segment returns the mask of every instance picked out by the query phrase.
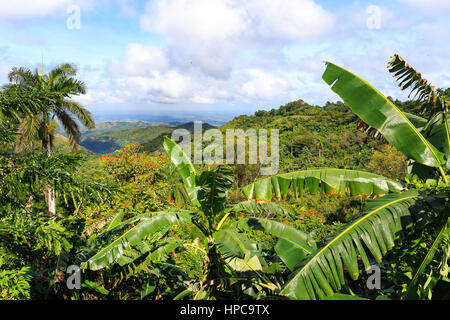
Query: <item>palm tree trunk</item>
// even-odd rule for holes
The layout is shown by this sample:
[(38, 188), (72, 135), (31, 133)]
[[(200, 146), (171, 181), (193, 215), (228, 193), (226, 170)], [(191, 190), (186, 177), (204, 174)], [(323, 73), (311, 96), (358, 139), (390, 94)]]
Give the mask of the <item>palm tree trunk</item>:
[[(54, 218), (54, 217), (56, 213), (56, 207), (55, 190), (48, 185), (46, 185), (44, 189), (44, 195), (46, 203), (47, 204), (50, 218)], [(46, 154), (49, 159), (51, 156), (51, 143), (50, 134), (48, 128), (48, 115), (44, 115), (45, 118), (44, 123), (45, 121), (45, 126), (44, 131), (45, 129), (44, 137), (43, 146), (46, 151)]]

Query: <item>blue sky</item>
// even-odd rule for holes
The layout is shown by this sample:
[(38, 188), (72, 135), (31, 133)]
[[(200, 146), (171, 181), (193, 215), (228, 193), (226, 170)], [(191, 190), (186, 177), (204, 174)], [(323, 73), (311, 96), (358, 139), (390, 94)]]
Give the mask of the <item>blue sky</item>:
[(14, 66), (41, 67), (43, 57), (46, 72), (61, 62), (71, 62), (79, 67), (79, 77), (88, 85), (88, 94), (75, 98), (91, 111), (97, 121), (116, 120), (157, 120), (161, 118), (227, 121), (236, 115), (252, 113), (260, 109), (268, 110), (298, 99), (319, 105), (339, 99), (321, 80), (325, 60), (337, 63), (363, 77), (386, 95), (403, 99), (407, 96), (400, 91), (386, 69), (390, 56), (397, 52), (437, 87), (450, 87), (450, 77), (447, 72), (450, 58), (450, 0), (337, 1), (327, 0), (147, 0), (16, 0), (0, 2), (0, 82), (6, 84), (8, 71)]

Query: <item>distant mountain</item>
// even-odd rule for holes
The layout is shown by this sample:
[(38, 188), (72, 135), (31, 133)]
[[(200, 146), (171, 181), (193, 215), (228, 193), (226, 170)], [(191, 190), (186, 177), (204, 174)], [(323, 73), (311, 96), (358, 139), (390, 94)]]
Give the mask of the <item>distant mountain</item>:
[(137, 128), (122, 130), (117, 130), (105, 132), (84, 133), (80, 141), (80, 145), (97, 153), (105, 153), (112, 152), (128, 144), (142, 144), (151, 140), (162, 134), (167, 134), (172, 132), (173, 128), (165, 127), (151, 127), (147, 128)]
[[(190, 121), (192, 122), (189, 122), (176, 126), (176, 129), (186, 129), (191, 132), (195, 131), (194, 130), (194, 122)], [(202, 129), (203, 131), (215, 128), (217, 127), (208, 123), (203, 122), (202, 125)]]
[[(164, 151), (162, 146), (164, 140), (164, 136), (168, 135), (169, 137), (172, 132), (170, 132), (170, 134), (165, 134), (167, 133), (162, 134), (148, 142), (143, 144), (143, 150), (147, 151), (151, 153), (159, 151), (160, 152)], [(185, 129), (192, 133), (194, 132), (194, 122), (188, 122), (183, 124), (179, 125), (172, 129), (173, 132), (175, 129)], [(202, 129), (203, 131), (216, 128), (218, 127), (212, 125), (208, 123), (202, 122)]]
[(85, 129), (81, 131), (85, 134), (100, 133), (104, 133), (108, 132), (125, 130), (139, 128), (165, 127), (175, 127), (178, 123), (154, 122), (136, 121), (112, 121), (108, 122), (97, 123), (95, 128), (90, 130)]
[[(186, 129), (192, 133), (194, 129), (194, 122), (189, 122), (177, 125), (173, 123), (150, 123), (140, 121), (136, 122), (111, 122), (101, 123), (97, 125), (95, 130), (84, 132), (81, 138), (80, 145), (96, 153), (108, 153), (113, 152), (118, 149), (127, 144), (139, 144), (143, 145), (146, 151), (153, 152), (162, 147), (163, 136), (167, 135), (170, 136), (174, 129)], [(207, 123), (202, 123), (202, 129), (207, 130), (216, 127)]]

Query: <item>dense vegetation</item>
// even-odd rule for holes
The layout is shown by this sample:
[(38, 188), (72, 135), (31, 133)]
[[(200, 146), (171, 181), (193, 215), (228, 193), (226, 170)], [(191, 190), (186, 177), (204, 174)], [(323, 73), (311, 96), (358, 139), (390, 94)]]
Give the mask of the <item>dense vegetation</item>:
[[(111, 131), (108, 125), (86, 135), (106, 140), (104, 155), (96, 155), (77, 145), (83, 139), (76, 118), (94, 130), (94, 124), (88, 110), (70, 100), (72, 96), (85, 93), (84, 84), (76, 79), (76, 69), (68, 64), (59, 65), (47, 75), (21, 68), (11, 70), (10, 83), (0, 90), (0, 299), (271, 299), (449, 299), (448, 261), (450, 250), (448, 222), (450, 210), (449, 195), (450, 143), (448, 90), (436, 90), (398, 56), (394, 56), (389, 68), (403, 89), (417, 93), (417, 100), (402, 103), (385, 97), (357, 76), (329, 62), (323, 78), (345, 102), (329, 103), (322, 107), (309, 105), (300, 99), (270, 111), (258, 111), (252, 116), (240, 116), (218, 129), (280, 129), (280, 173), (273, 176), (260, 176), (260, 165), (194, 165), (177, 144), (167, 137), (175, 127), (162, 126), (130, 128), (123, 124), (122, 130)], [(366, 282), (372, 265), (381, 269), (380, 288), (369, 288)], [(80, 289), (68, 286), (72, 275), (68, 270), (71, 265), (81, 269)], [(57, 135), (58, 127), (57, 120), (68, 138)], [(192, 122), (181, 126), (192, 132)]]

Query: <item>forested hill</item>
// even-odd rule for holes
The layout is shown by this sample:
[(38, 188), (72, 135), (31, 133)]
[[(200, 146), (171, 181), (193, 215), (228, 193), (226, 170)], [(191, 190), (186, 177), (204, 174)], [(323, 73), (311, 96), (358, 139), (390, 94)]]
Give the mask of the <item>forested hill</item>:
[[(170, 136), (174, 129), (185, 129), (191, 132), (194, 130), (194, 122), (178, 123), (157, 123), (135, 122), (109, 122), (98, 124), (94, 130), (90, 132), (84, 132), (81, 138), (80, 145), (98, 154), (114, 152), (116, 150), (127, 144), (138, 144), (143, 145), (145, 151), (153, 152), (158, 150), (162, 151), (162, 146), (163, 136), (167, 135)], [(204, 130), (211, 129), (216, 127), (207, 123), (203, 123), (202, 128)]]
[(285, 172), (309, 168), (328, 167), (366, 170), (390, 176), (394, 178), (402, 176), (406, 170), (406, 165), (401, 154), (387, 144), (375, 139), (364, 133), (357, 130), (358, 117), (344, 104), (340, 102), (334, 103), (328, 103), (323, 107), (310, 105), (301, 100), (298, 100), (269, 111), (258, 111), (252, 116), (244, 115), (237, 117), (227, 124), (221, 127), (222, 130), (231, 129), (278, 129), (280, 136), (280, 169)]

